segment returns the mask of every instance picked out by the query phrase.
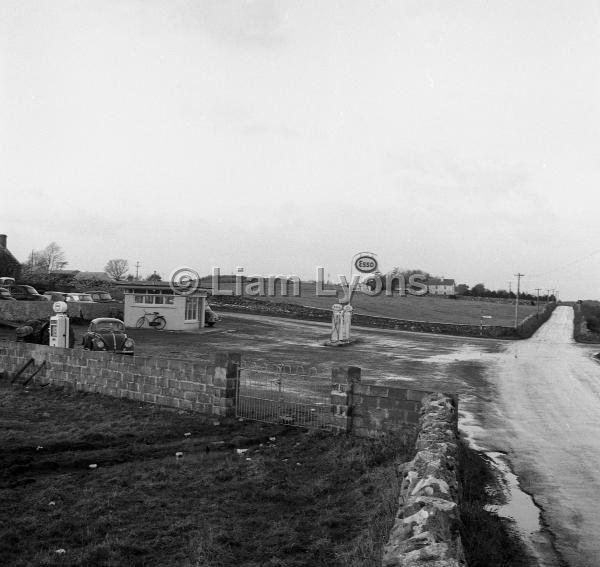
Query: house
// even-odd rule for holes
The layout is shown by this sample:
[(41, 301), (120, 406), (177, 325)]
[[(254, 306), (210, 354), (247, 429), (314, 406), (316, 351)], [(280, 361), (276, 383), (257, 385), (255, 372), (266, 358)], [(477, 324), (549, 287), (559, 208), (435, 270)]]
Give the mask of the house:
[(428, 293), (431, 295), (437, 295), (452, 296), (456, 294), (456, 285), (454, 279), (436, 278), (429, 278), (425, 283), (427, 286)]
[(21, 264), (11, 252), (7, 249), (7, 236), (4, 234), (0, 234), (0, 277), (11, 277), (17, 279), (19, 278), (21, 271)]

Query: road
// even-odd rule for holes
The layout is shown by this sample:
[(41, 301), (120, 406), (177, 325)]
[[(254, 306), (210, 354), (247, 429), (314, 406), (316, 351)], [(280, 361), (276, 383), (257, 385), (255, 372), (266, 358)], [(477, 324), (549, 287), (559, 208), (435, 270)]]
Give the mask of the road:
[(487, 360), (485, 379), (496, 388), (496, 400), (486, 400), (475, 412), (483, 426), (474, 439), (480, 446), (505, 452), (524, 490), (531, 494), (542, 511), (543, 520), (554, 535), (556, 548), (570, 567), (599, 567), (600, 558), (600, 366), (592, 357), (600, 348), (575, 343), (573, 339), (573, 309), (562, 305), (531, 339), (507, 344), (500, 354)]

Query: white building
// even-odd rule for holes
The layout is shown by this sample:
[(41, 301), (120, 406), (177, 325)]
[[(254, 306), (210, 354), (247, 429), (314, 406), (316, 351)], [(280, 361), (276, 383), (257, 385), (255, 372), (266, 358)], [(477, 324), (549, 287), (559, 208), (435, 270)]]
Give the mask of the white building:
[(429, 278), (426, 283), (427, 287), (428, 293), (432, 295), (445, 295), (447, 296), (456, 294), (455, 280), (451, 279), (437, 278)]
[(200, 289), (184, 295), (175, 292), (168, 282), (128, 282), (120, 285), (124, 292), (124, 322), (126, 327), (136, 327), (141, 318), (146, 314), (146, 320), (142, 326), (146, 328), (152, 327), (148, 324), (156, 312), (166, 320), (165, 330), (180, 330), (187, 331), (196, 330), (205, 326), (205, 316), (206, 300), (208, 296), (208, 290)]

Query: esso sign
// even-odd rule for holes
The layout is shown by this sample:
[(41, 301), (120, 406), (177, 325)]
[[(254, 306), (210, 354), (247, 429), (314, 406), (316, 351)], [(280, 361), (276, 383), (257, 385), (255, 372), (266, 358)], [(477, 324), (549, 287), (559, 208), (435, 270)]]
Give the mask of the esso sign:
[(368, 256), (362, 256), (357, 258), (354, 265), (355, 265), (356, 270), (362, 273), (371, 273), (377, 270), (378, 265), (376, 259), (372, 257)]

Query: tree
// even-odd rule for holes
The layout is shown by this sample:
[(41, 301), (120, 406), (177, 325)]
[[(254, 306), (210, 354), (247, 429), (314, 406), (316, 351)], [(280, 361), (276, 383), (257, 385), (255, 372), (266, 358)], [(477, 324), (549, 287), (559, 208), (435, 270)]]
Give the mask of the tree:
[(52, 271), (62, 270), (68, 263), (65, 258), (65, 253), (61, 246), (54, 242), (52, 242), (42, 250), (32, 251), (26, 264), (23, 264), (23, 269), (24, 275), (31, 277), (32, 275), (47, 274)]
[(487, 291), (484, 284), (483, 283), (479, 283), (472, 287), (471, 291), (471, 295), (477, 297), (481, 297), (485, 296)]
[(154, 272), (154, 273), (150, 275), (146, 278), (146, 281), (151, 282), (158, 282), (162, 281), (162, 279), (160, 275), (155, 271)]
[(104, 269), (105, 272), (114, 279), (118, 281), (122, 280), (127, 273), (129, 268), (128, 263), (126, 259), (117, 258), (109, 260)]
[(469, 295), (469, 287), (467, 284), (461, 283), (463, 284), (458, 284), (456, 287), (456, 294), (459, 295)]

